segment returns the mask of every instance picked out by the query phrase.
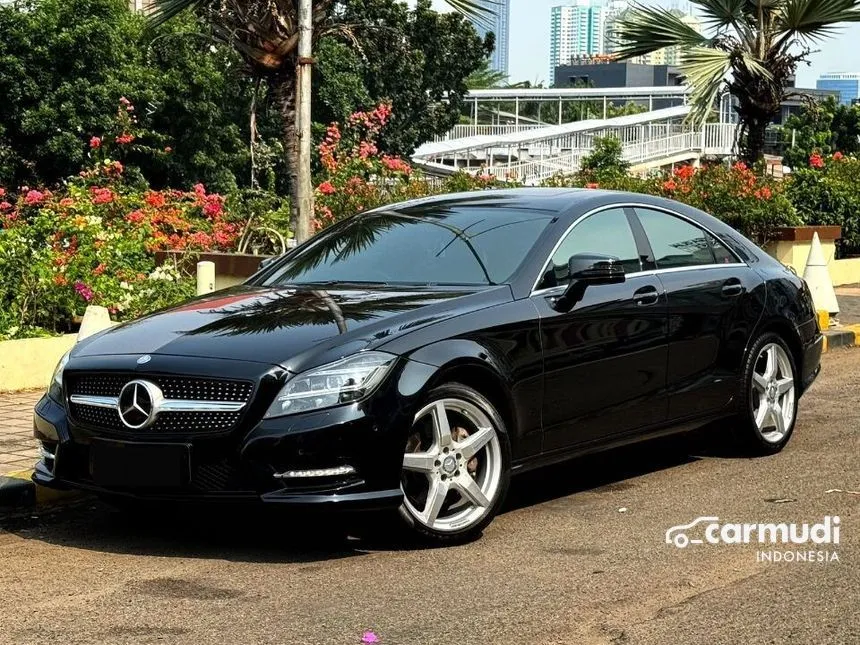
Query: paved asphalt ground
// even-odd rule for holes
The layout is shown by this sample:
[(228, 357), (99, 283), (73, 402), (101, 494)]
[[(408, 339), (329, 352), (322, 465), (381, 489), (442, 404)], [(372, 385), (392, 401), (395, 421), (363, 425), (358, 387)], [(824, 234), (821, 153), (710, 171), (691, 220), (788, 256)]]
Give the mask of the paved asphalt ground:
[[(158, 516), (132, 521), (96, 502), (86, 501), (47, 513), (0, 520), (0, 644), (169, 643), (196, 644), (358, 644), (365, 629), (375, 631), (382, 644), (504, 644), (860, 643), (860, 495), (828, 490), (860, 491), (860, 350), (834, 350), (825, 357), (823, 374), (803, 402), (795, 436), (781, 456), (753, 460), (731, 457), (706, 435), (609, 453), (515, 479), (507, 508), (480, 540), (464, 546), (433, 550), (403, 547), (379, 537), (346, 538), (337, 528), (314, 530), (307, 519), (266, 516), (244, 517), (220, 511), (213, 518)], [(692, 545), (683, 550), (664, 544), (665, 529), (708, 514), (730, 522), (818, 522), (826, 513), (842, 518), (837, 563), (758, 563), (755, 545)]]

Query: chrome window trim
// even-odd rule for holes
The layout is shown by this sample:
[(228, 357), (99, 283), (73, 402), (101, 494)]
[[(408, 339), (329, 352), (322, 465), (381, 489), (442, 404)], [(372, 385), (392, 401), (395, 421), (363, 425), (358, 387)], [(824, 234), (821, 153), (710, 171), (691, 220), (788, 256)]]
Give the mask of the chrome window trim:
[[(202, 401), (175, 399), (164, 399), (158, 404), (156, 412), (237, 412), (245, 408), (246, 402), (224, 401)], [(69, 401), (73, 404), (93, 407), (118, 409), (119, 397), (114, 397), (83, 395), (71, 395)]]
[[(707, 227), (700, 224), (689, 217), (661, 206), (635, 202), (626, 202), (601, 206), (585, 213), (572, 222), (560, 237), (550, 252), (545, 262), (541, 265), (542, 269), (546, 267), (562, 243), (576, 226), (588, 217), (602, 211), (618, 208), (645, 208), (662, 212), (681, 219), (708, 233), (723, 245), (738, 262), (732, 263), (704, 265), (697, 265), (686, 267), (677, 267), (636, 272), (626, 274), (626, 277), (631, 277), (644, 275), (722, 267), (743, 266), (749, 265), (742, 261), (734, 251), (720, 241), (719, 237)], [(536, 289), (546, 271), (542, 270), (534, 282), (529, 295), (529, 297), (566, 286), (562, 285), (541, 289)]]

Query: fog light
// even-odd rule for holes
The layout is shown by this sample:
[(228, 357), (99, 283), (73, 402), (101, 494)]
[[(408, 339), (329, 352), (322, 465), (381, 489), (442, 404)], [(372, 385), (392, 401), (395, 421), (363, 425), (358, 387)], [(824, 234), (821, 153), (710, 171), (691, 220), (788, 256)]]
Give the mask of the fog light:
[(332, 468), (305, 470), (296, 470), (286, 471), (282, 473), (276, 473), (272, 476), (277, 479), (313, 478), (340, 476), (353, 474), (357, 471), (351, 466), (341, 466)]

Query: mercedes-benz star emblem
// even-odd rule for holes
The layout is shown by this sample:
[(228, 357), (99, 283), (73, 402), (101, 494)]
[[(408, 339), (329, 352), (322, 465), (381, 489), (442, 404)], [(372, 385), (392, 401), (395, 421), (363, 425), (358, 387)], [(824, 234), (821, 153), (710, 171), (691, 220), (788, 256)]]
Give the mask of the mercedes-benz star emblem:
[(137, 359), (137, 364), (139, 365), (143, 365), (150, 362), (152, 358), (150, 355), (144, 355)]
[(163, 395), (157, 385), (148, 381), (140, 380), (134, 380), (127, 383), (121, 390), (117, 405), (118, 412), (121, 420), (130, 429), (137, 430), (145, 428), (155, 421)]

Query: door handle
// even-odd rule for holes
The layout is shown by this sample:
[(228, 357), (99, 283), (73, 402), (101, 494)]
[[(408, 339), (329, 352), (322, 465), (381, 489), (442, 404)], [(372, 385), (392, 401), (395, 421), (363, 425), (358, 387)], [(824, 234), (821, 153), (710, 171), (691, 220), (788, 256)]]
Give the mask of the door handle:
[(742, 294), (745, 290), (742, 284), (739, 280), (735, 279), (731, 279), (723, 286), (721, 292), (724, 297), (736, 297)]
[(634, 302), (636, 302), (637, 306), (648, 306), (656, 304), (659, 300), (659, 293), (655, 287), (651, 286), (647, 286), (639, 289), (634, 292), (633, 297)]

